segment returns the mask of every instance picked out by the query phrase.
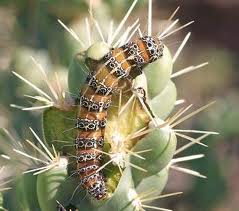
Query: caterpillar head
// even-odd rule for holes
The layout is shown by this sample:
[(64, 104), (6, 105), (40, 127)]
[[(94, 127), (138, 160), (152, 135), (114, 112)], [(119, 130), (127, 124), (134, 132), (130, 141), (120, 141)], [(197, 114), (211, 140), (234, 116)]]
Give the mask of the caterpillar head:
[[(161, 40), (156, 37), (146, 36), (144, 36), (134, 41), (132, 45), (130, 47), (131, 51), (133, 51), (136, 59), (136, 63), (142, 64), (142, 66), (146, 64), (151, 63), (157, 60), (163, 56), (164, 45), (163, 44)], [(138, 61), (141, 59), (143, 61)]]

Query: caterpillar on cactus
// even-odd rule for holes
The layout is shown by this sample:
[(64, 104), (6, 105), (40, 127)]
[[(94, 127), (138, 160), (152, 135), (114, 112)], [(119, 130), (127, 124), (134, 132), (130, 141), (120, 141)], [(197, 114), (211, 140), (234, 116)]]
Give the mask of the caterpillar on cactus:
[(107, 194), (104, 179), (100, 171), (99, 172), (102, 153), (93, 150), (94, 148), (102, 150), (104, 141), (104, 128), (106, 127), (107, 111), (109, 107), (113, 93), (118, 87), (118, 81), (127, 78), (129, 79), (131, 73), (136, 69), (140, 69), (144, 66), (155, 61), (163, 56), (163, 46), (161, 42), (158, 38), (153, 38), (148, 36), (144, 36), (119, 48), (114, 49), (103, 57), (104, 62), (103, 65), (96, 65), (98, 69), (94, 70), (91, 70), (87, 77), (86, 84), (82, 89), (80, 95), (80, 106), (77, 118), (77, 127), (80, 131), (76, 138), (76, 142), (78, 169), (82, 184), (88, 191), (91, 195), (97, 199), (105, 198)]
[[(209, 105), (203, 107), (179, 119), (191, 106), (181, 109), (172, 116), (168, 117), (174, 107), (184, 101), (180, 100), (176, 101), (176, 88), (171, 79), (204, 66), (206, 63), (196, 66), (192, 66), (172, 74), (173, 64), (177, 59), (190, 36), (189, 32), (173, 57), (166, 46), (164, 39), (191, 24), (191, 22), (173, 30), (179, 19), (174, 21), (162, 32), (157, 35), (152, 35), (152, 1), (149, 0), (148, 32), (144, 35), (141, 30), (137, 20), (115, 41), (137, 2), (135, 0), (120, 24), (113, 33), (112, 23), (110, 26), (108, 40), (104, 39), (103, 34), (96, 20), (91, 17), (91, 25), (86, 18), (87, 33), (89, 41), (88, 46), (69, 28), (60, 21), (61, 25), (82, 45), (84, 51), (76, 55), (69, 70), (68, 82), (70, 93), (79, 94), (78, 99), (68, 101), (64, 89), (60, 88), (58, 75), (53, 80), (57, 89), (52, 84), (40, 65), (34, 60), (41, 71), (51, 93), (47, 94), (16, 72), (14, 74), (38, 92), (40, 96), (30, 96), (45, 105), (26, 108), (13, 105), (11, 106), (27, 110), (47, 109), (43, 114), (43, 126), (45, 143), (39, 142), (50, 156), (49, 160), (42, 162), (45, 166), (25, 171), (39, 173), (37, 181), (38, 200), (42, 210), (51, 210), (56, 207), (60, 210), (67, 210), (69, 204), (81, 210), (141, 210), (145, 208), (155, 208), (143, 203), (162, 197), (176, 195), (180, 193), (158, 196), (164, 188), (168, 178), (168, 171), (172, 169), (202, 177), (199, 173), (175, 166), (178, 162), (196, 159), (204, 156), (198, 155), (173, 159), (173, 156), (195, 144), (205, 145), (200, 142), (208, 135), (217, 133), (208, 131), (196, 131), (192, 132), (206, 134), (196, 139), (181, 133), (192, 131), (173, 129), (178, 124), (208, 107)], [(56, 170), (64, 172), (62, 180), (56, 184), (60, 194), (48, 199), (44, 192), (48, 192), (50, 172), (59, 167), (64, 167)], [(101, 42), (92, 42), (90, 28), (94, 24), (102, 38)], [(72, 182), (73, 190), (69, 191), (62, 181), (77, 175), (76, 184)], [(181, 137), (193, 142), (176, 150), (177, 137)], [(89, 192), (73, 201), (74, 196), (79, 188), (82, 192)], [(53, 145), (54, 156), (49, 154), (47, 145)], [(76, 166), (72, 175), (72, 167), (69, 161), (72, 157)], [(21, 150), (16, 150), (19, 155), (28, 156)], [(170, 17), (171, 22), (178, 9)], [(39, 161), (37, 157), (31, 156), (30, 158)], [(76, 122), (73, 128), (72, 120)]]

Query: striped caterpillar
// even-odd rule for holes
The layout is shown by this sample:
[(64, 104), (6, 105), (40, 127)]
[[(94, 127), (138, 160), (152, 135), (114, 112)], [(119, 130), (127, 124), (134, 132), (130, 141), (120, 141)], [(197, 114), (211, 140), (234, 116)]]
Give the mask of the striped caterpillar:
[(121, 47), (112, 50), (103, 57), (101, 61), (104, 65), (99, 65), (89, 73), (85, 83), (80, 92), (79, 111), (77, 117), (76, 127), (78, 132), (75, 140), (77, 163), (77, 170), (79, 174), (81, 184), (88, 192), (92, 196), (98, 200), (106, 198), (107, 194), (107, 190), (104, 177), (100, 169), (102, 159), (102, 155), (101, 151), (104, 145), (104, 135), (107, 119), (107, 111), (111, 104), (111, 99), (118, 86), (120, 80), (131, 80), (131, 74), (137, 72), (139, 69), (141, 71), (144, 66), (155, 61), (163, 56), (163, 52), (164, 46), (159, 38), (155, 38), (148, 36), (144, 36), (133, 41)]

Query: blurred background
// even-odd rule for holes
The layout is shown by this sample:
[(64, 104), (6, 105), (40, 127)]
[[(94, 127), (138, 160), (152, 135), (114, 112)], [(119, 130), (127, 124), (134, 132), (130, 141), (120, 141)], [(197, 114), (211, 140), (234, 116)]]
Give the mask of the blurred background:
[[(187, 163), (186, 167), (199, 171), (209, 179), (201, 179), (171, 171), (169, 183), (165, 192), (180, 191), (184, 192), (183, 196), (159, 201), (161, 207), (169, 207), (179, 211), (239, 211), (239, 200), (239, 144), (238, 140), (239, 128), (237, 124), (239, 117), (239, 75), (238, 71), (239, 59), (238, 25), (239, 15), (239, 0), (202, 0), (198, 1), (188, 0), (181, 1), (177, 0), (155, 0), (153, 10), (153, 28), (155, 33), (166, 27), (168, 18), (177, 7), (181, 6), (177, 16), (180, 20), (180, 25), (195, 19), (195, 24), (166, 40), (166, 45), (171, 49), (172, 53), (176, 51), (188, 30), (192, 31), (192, 36), (188, 44), (175, 65), (174, 72), (189, 66), (209, 61), (210, 65), (192, 73), (178, 77), (174, 80), (178, 89), (178, 99), (185, 99), (188, 104), (193, 103), (196, 108), (215, 100), (217, 104), (180, 126), (188, 129), (193, 128), (218, 131), (220, 135), (207, 138), (209, 149), (196, 146), (187, 151), (184, 155), (203, 153), (207, 156), (200, 160)], [(64, 79), (67, 75), (67, 69), (74, 54), (82, 50), (80, 45), (67, 33), (57, 21), (59, 17), (65, 24), (73, 28), (80, 37), (85, 37), (84, 18), (89, 15), (89, 0), (0, 0), (0, 126), (8, 129), (22, 138), (26, 137), (29, 125), (37, 131), (41, 128), (40, 112), (23, 112), (10, 107), (10, 103), (25, 104), (22, 94), (31, 94), (31, 89), (15, 77), (11, 72), (13, 70), (25, 76), (39, 86), (44, 87), (43, 81), (39, 80), (37, 68), (29, 57), (33, 56), (44, 68), (50, 78), (56, 71)], [(132, 0), (93, 0), (94, 16), (106, 31), (112, 17), (116, 22), (120, 20), (131, 4)], [(130, 24), (138, 17), (140, 18), (142, 30), (147, 29), (146, 23), (147, 19), (147, 1), (140, 0), (129, 21)]]

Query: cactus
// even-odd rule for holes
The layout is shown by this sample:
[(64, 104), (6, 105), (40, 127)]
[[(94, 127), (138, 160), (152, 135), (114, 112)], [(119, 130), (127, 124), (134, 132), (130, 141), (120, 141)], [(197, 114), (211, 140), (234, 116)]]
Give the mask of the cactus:
[[(23, 159), (28, 165), (19, 165), (18, 168), (24, 173), (14, 182), (13, 186), (17, 191), (17, 195), (21, 200), (19, 208), (13, 208), (8, 204), (10, 200), (4, 201), (1, 194), (1, 206), (5, 207), (10, 210), (38, 210), (47, 211), (57, 210), (57, 206), (67, 210), (73, 209), (98, 211), (117, 210), (127, 211), (151, 209), (162, 210), (168, 210), (148, 205), (153, 201), (161, 198), (180, 194), (180, 192), (161, 195), (168, 181), (168, 173), (172, 169), (205, 178), (198, 172), (177, 166), (178, 162), (202, 158), (204, 155), (195, 155), (178, 158), (173, 158), (179, 153), (195, 144), (207, 146), (200, 142), (209, 135), (218, 133), (206, 131), (174, 129), (177, 125), (205, 109), (211, 104), (206, 105), (191, 113), (184, 115), (191, 106), (181, 109), (173, 115), (171, 114), (175, 108), (181, 101), (177, 101), (177, 88), (172, 80), (176, 77), (205, 65), (192, 66), (176, 73), (172, 74), (175, 62), (190, 35), (189, 33), (173, 58), (169, 50), (165, 45), (163, 57), (147, 66), (142, 75), (136, 77), (133, 84), (123, 84), (124, 88), (114, 95), (113, 104), (108, 113), (108, 122), (105, 132), (104, 161), (102, 165), (102, 169), (105, 176), (108, 192), (106, 200), (96, 200), (89, 196), (81, 186), (77, 175), (73, 140), (75, 136), (75, 119), (78, 108), (75, 103), (80, 89), (86, 79), (87, 73), (99, 63), (101, 58), (108, 52), (115, 37), (111, 33), (108, 44), (96, 41), (74, 57), (69, 68), (68, 77), (68, 86), (72, 97), (67, 97), (66, 93), (60, 84), (57, 76), (53, 84), (40, 65), (35, 62), (40, 69), (44, 80), (48, 85), (51, 95), (44, 92), (18, 73), (13, 73), (38, 92), (39, 96), (29, 96), (38, 102), (32, 108), (18, 107), (24, 110), (44, 109), (42, 115), (42, 128), (43, 136), (42, 140), (30, 127), (31, 132), (38, 144), (26, 140), (26, 145), (19, 148), (7, 149), (2, 151), (2, 156), (6, 158), (5, 166), (11, 165), (12, 159), (8, 160), (8, 156), (14, 158), (14, 162), (19, 163)], [(191, 142), (177, 149), (177, 138), (187, 139)], [(203, 134), (197, 139), (184, 134), (185, 132)], [(3, 130), (0, 135), (6, 140), (11, 138), (7, 132)], [(134, 2), (119, 28), (118, 32), (137, 1)], [(173, 22), (162, 34), (162, 38), (170, 35), (165, 32), (177, 22)], [(141, 97), (140, 89), (145, 90), (145, 96)], [(9, 192), (7, 199), (13, 197), (13, 193)], [(118, 45), (123, 43), (120, 37)], [(149, 5), (149, 14), (151, 13), (151, 5)], [(152, 20), (149, 15), (149, 26)]]

